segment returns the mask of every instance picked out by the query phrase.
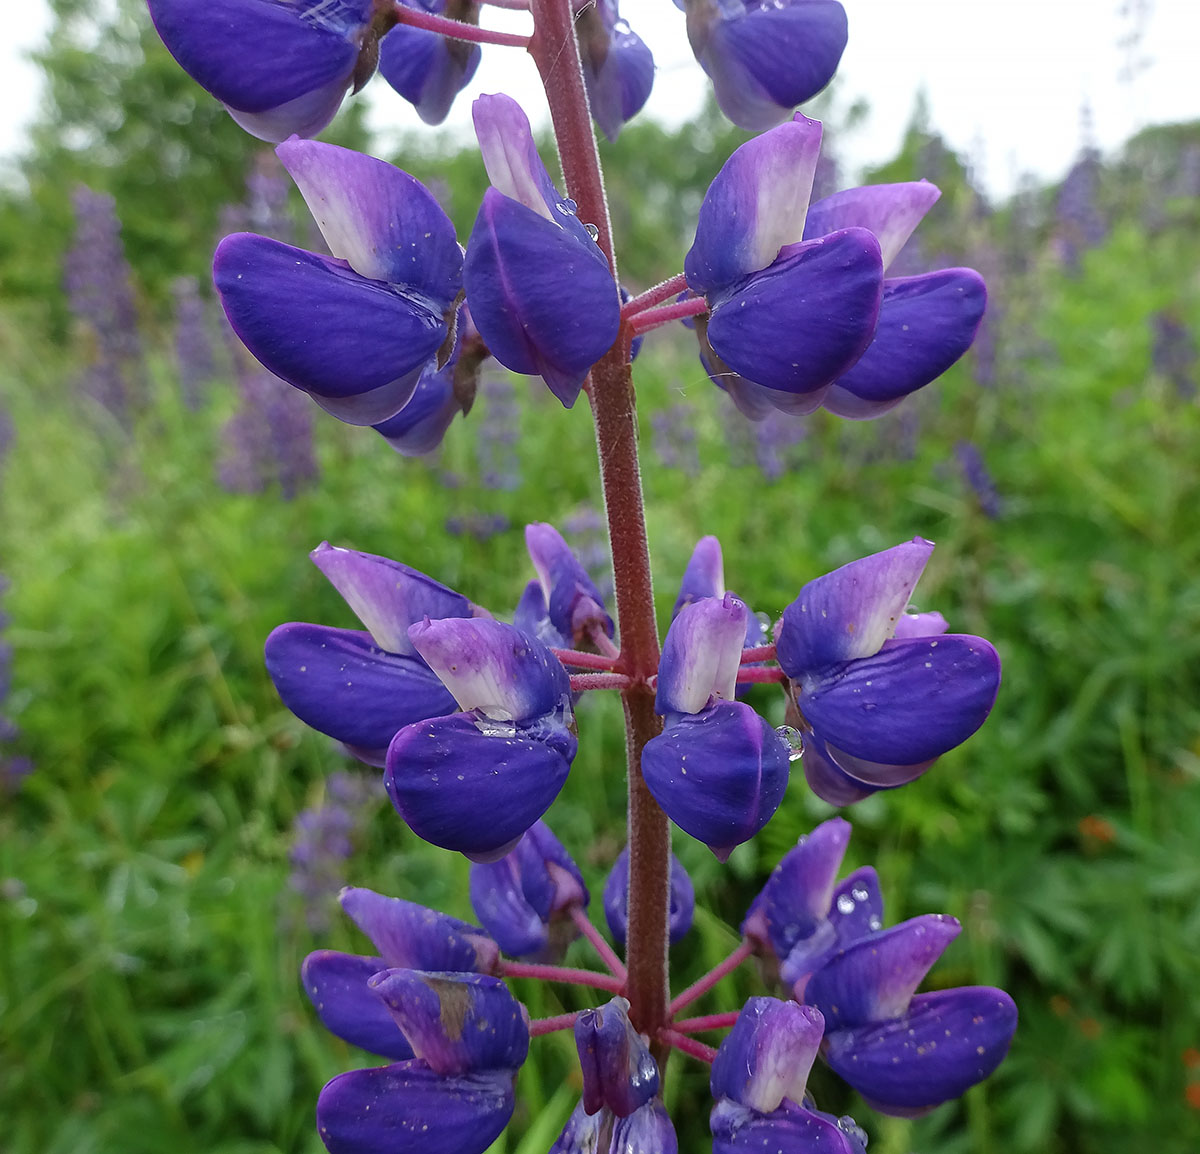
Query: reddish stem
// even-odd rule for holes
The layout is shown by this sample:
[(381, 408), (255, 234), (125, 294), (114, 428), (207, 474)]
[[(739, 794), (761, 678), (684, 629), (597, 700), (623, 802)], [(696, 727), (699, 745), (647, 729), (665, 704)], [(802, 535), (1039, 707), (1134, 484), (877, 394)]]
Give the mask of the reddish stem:
[(722, 1013), (680, 1020), (673, 1023), (673, 1027), (677, 1032), (688, 1033), (728, 1028), (734, 1025), (740, 1015), (740, 1011), (731, 1011)]
[(774, 644), (744, 649), (739, 661), (743, 664), (766, 660), (776, 660), (776, 648)]
[(399, 23), (425, 29), (453, 39), (477, 43), (494, 44), (528, 49), (532, 37), (524, 34), (508, 33), (479, 27), (397, 3), (394, 9)]
[(685, 273), (679, 273), (627, 301), (622, 307), (622, 317), (626, 318), (668, 300), (688, 290)]
[[(630, 331), (624, 325), (615, 344), (592, 369), (590, 393), (613, 560), (622, 667), (632, 680), (622, 695), (626, 715), (630, 876), (627, 967), (630, 1016), (637, 1029), (652, 1036), (668, 1021), (669, 825), (650, 793), (641, 775), (641, 750), (662, 729), (647, 682), (657, 669), (659, 648), (638, 455), (635, 397), (629, 361)], [(529, 47), (546, 91), (568, 193), (577, 202), (579, 218), (595, 224), (598, 244), (617, 276), (608, 210), (569, 0), (531, 0), (535, 30)]]
[(618, 673), (595, 672), (570, 675), (570, 686), (573, 691), (579, 691), (605, 689), (627, 689), (631, 683), (630, 678), (624, 674)]
[(758, 683), (782, 683), (788, 680), (787, 676), (779, 668), (741, 668), (736, 677), (737, 684)]
[(622, 993), (624, 983), (614, 976), (598, 973), (594, 971), (530, 963), (501, 961), (500, 976), (518, 978), (531, 978), (540, 980), (587, 986), (615, 993)]
[(581, 906), (574, 904), (568, 908), (572, 919), (583, 935), (592, 945), (610, 972), (621, 981), (625, 981), (627, 974), (625, 965), (608, 942), (592, 923)]
[(721, 979), (734, 970), (753, 953), (754, 947), (750, 941), (744, 939), (728, 957), (673, 999), (670, 1005), (670, 1012), (673, 1016), (681, 1009), (696, 1000), (718, 983)]
[(696, 297), (644, 310), (630, 317), (627, 322), (633, 333), (640, 334), (665, 325), (673, 321), (702, 314), (708, 311), (709, 306), (705, 299)]
[(666, 1043), (671, 1047), (679, 1051), (706, 1063), (711, 1064), (716, 1056), (717, 1050), (683, 1034), (670, 1029), (661, 1029), (657, 1035), (658, 1039)]
[(529, 1036), (539, 1036), (558, 1031), (573, 1028), (578, 1012), (553, 1017), (532, 1020), (529, 1024)]
[(554, 654), (564, 666), (571, 666), (609, 672), (614, 671), (615, 657), (604, 654), (596, 654), (566, 649), (551, 649)]
[(620, 650), (602, 628), (595, 624), (588, 626), (588, 638), (595, 646), (599, 653), (615, 660), (620, 657)]

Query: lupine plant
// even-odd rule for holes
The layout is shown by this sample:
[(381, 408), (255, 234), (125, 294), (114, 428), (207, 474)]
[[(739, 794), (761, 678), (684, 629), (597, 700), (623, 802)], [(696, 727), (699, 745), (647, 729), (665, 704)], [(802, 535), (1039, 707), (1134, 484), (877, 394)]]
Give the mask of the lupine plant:
[[(318, 1132), (332, 1154), (402, 1151), (482, 1154), (515, 1112), (515, 1077), (536, 1037), (570, 1029), (579, 1055), (582, 1096), (552, 1151), (670, 1154), (678, 1145), (662, 1096), (669, 1056), (710, 1065), (714, 1151), (862, 1154), (867, 1136), (855, 1119), (822, 1113), (806, 1085), (818, 1057), (882, 1113), (911, 1117), (962, 1094), (1001, 1062), (1017, 1024), (1012, 999), (993, 988), (916, 989), (961, 926), (931, 913), (885, 928), (880, 881), (869, 866), (838, 878), (851, 827), (840, 817), (823, 822), (783, 858), (744, 917), (740, 942), (727, 959), (683, 991), (671, 987), (670, 949), (692, 926), (695, 890), (671, 849), (671, 824), (724, 860), (769, 823), (797, 766), (817, 796), (838, 807), (914, 781), (984, 724), (996, 698), (1001, 671), (994, 647), (912, 604), (933, 544), (918, 537), (808, 580), (773, 624), (726, 588), (721, 545), (711, 536), (697, 542), (660, 643), (639, 470), (633, 361), (643, 336), (683, 320), (693, 328), (703, 369), (750, 419), (825, 409), (849, 419), (875, 418), (934, 380), (970, 347), (985, 307), (984, 281), (968, 268), (897, 277), (885, 272), (940, 193), (928, 182), (849, 189), (812, 201), (822, 127), (793, 109), (829, 82), (847, 40), (846, 14), (837, 0), (681, 0), (687, 34), (727, 116), (760, 134), (731, 155), (705, 195), (683, 271), (634, 296), (619, 281), (592, 120), (611, 139), (646, 100), (654, 74), (648, 50), (609, 0), (491, 0), (529, 13), (529, 34), (489, 31), (474, 0), (149, 0), (150, 13), (173, 56), (249, 131), (271, 142), (316, 219), (327, 254), (248, 232), (226, 237), (215, 252), (214, 279), (233, 330), (270, 372), (345, 423), (375, 428), (400, 453), (429, 452), (471, 403), (484, 359), (539, 379), (567, 409), (584, 396), (593, 415), (612, 562), (616, 613), (556, 528), (536, 521), (525, 530), (533, 576), (507, 620), (401, 561), (323, 543), (311, 556), (363, 627), (283, 623), (266, 640), (266, 666), (283, 701), (301, 719), (379, 770), (396, 813), (418, 838), (468, 859), (476, 926), (366, 887), (343, 890), (341, 906), (372, 943), (366, 955), (319, 950), (303, 963), (304, 985), (325, 1027), (388, 1063), (336, 1076), (317, 1101)], [(464, 246), (430, 190), (389, 163), (312, 140), (378, 68), (425, 120), (437, 123), (474, 72), (483, 44), (528, 51), (543, 81), (565, 184), (558, 186), (539, 155), (525, 111), (507, 95), (479, 96), (472, 116), (490, 184)], [(571, 850), (544, 821), (576, 758), (580, 694), (619, 693), (626, 731), (627, 845), (602, 889), (608, 940), (588, 916), (591, 894)], [(582, 1011), (533, 1020), (504, 979), (531, 978), (602, 992)], [(770, 992), (718, 1013), (688, 1017), (687, 1008), (750, 958), (758, 958)], [(779, 687), (788, 724), (777, 728), (742, 696), (753, 684)], [(566, 945), (582, 936), (600, 968), (561, 966)], [(726, 1031), (716, 1048), (695, 1035)]]

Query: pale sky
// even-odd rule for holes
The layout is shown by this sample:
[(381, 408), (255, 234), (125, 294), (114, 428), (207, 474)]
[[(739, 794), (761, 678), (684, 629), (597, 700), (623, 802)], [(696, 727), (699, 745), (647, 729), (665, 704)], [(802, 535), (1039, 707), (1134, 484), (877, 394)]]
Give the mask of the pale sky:
[[(839, 103), (844, 107), (861, 96), (871, 105), (867, 125), (838, 145), (850, 167), (886, 160), (894, 154), (919, 89), (928, 93), (933, 123), (955, 148), (981, 162), (981, 176), (995, 196), (1010, 192), (1022, 172), (1056, 181), (1069, 166), (1081, 142), (1081, 109), (1090, 105), (1096, 143), (1108, 152), (1147, 124), (1200, 119), (1200, 5), (1193, 0), (844, 0), (850, 19), (850, 39), (839, 73)], [(652, 48), (659, 70), (647, 114), (671, 123), (693, 114), (708, 81), (690, 57), (681, 14), (670, 0), (622, 0), (622, 14)], [(38, 74), (20, 55), (43, 39), (50, 20), (42, 0), (5, 0), (5, 37), (0, 46), (0, 158), (15, 152), (38, 99)], [(457, 102), (450, 122), (465, 132), (471, 95), (483, 91), (509, 91), (525, 105), (536, 124), (542, 101), (532, 67), (519, 51), (489, 47), (474, 84)], [(404, 103), (376, 80), (372, 121), (375, 127), (420, 125)], [(1144, 12), (1138, 67), (1132, 79), (1120, 79), (1129, 56), (1119, 44), (1139, 23), (1129, 12)], [(521, 26), (522, 16), (496, 11), (484, 20), (493, 27)]]

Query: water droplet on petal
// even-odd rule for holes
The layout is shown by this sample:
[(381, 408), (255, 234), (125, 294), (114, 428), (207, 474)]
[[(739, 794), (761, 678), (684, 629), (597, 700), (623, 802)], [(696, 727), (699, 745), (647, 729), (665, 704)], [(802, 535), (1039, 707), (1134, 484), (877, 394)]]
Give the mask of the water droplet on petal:
[(856, 886), (851, 889), (851, 894), (855, 902), (863, 902), (867, 900), (869, 896), (868, 892), (864, 887)]
[(776, 731), (789, 748), (789, 760), (796, 761), (803, 755), (803, 737), (800, 731), (793, 726), (778, 726)]
[(597, 241), (599, 236), (599, 227), (592, 223), (585, 223), (584, 226), (593, 241)]
[(855, 899), (849, 894), (841, 894), (836, 901), (838, 911), (844, 915), (849, 915), (853, 913), (856, 907)]

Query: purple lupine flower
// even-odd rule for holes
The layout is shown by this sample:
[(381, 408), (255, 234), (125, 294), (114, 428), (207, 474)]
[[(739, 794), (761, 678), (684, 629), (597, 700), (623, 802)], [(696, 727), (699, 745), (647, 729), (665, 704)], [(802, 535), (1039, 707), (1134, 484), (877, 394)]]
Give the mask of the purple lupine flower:
[(411, 397), (395, 415), (373, 426), (396, 451), (405, 456), (421, 456), (434, 452), (440, 445), (454, 417), (470, 408), (474, 394), (474, 379), (469, 379), (472, 372), (467, 359), (462, 356), (462, 334), (458, 331), (451, 355), (442, 366), (432, 362), (427, 363), (421, 373)]
[(515, 848), (501, 859), (491, 863), (473, 863), (470, 870), (470, 901), (478, 919), (507, 955), (542, 962), (558, 960), (579, 933), (568, 912), (572, 906), (586, 910), (590, 895), (576, 864), (546, 824), (539, 820), (527, 831)]
[(678, 1144), (674, 1128), (661, 1100), (654, 1099), (625, 1118), (616, 1118), (603, 1109), (592, 1115), (586, 1113), (582, 1101), (578, 1104), (560, 1135), (547, 1154), (661, 1154), (678, 1154)]
[(195, 277), (179, 277), (172, 283), (172, 293), (174, 308), (174, 351), (182, 398), (186, 408), (192, 411), (200, 409), (203, 403), (205, 387), (216, 377), (216, 363), (206, 307)]
[(593, 508), (583, 507), (564, 518), (563, 531), (572, 542), (572, 550), (599, 592), (601, 604), (611, 603), (614, 593), (613, 564), (608, 538), (608, 526), (604, 516)]
[(778, 481), (788, 469), (787, 451), (805, 440), (808, 430), (800, 420), (778, 412), (772, 412), (754, 426), (755, 448), (755, 458), (760, 472), (768, 482)]
[(1017, 1010), (1011, 998), (1001, 990), (987, 987), (963, 987), (922, 994), (913, 993), (927, 972), (961, 928), (956, 919), (941, 915), (925, 915), (864, 937), (841, 949), (807, 979), (802, 1000), (821, 1009), (827, 1025), (821, 1054), (829, 1066), (883, 1113), (912, 1117), (959, 1096), (992, 1073), (1006, 1055), (1017, 1025)]
[(955, 456), (964, 477), (979, 502), (979, 507), (987, 518), (996, 519), (1002, 515), (1003, 502), (977, 446), (970, 442), (960, 440), (955, 447)]
[(864, 1154), (865, 1136), (851, 1118), (836, 1119), (808, 1107), (806, 1082), (821, 1043), (825, 1021), (817, 1009), (762, 996), (749, 999), (714, 1058), (710, 1084), (716, 1103), (710, 1118), (714, 1154), (739, 1154), (767, 1149), (786, 1154)]
[(811, 788), (831, 804), (846, 804), (876, 790), (915, 781), (942, 754), (966, 740), (980, 727), (992, 708), (1000, 681), (1000, 661), (993, 647), (980, 637), (942, 634), (945, 619), (907, 614), (911, 594), (934, 547), (920, 538), (851, 563), (806, 585), (785, 611), (777, 633), (777, 658), (791, 682), (790, 692), (803, 721), (803, 765)]
[(147, 385), (131, 272), (121, 239), (121, 229), (113, 197), (79, 184), (71, 194), (76, 224), (73, 242), (66, 258), (64, 280), (70, 309), (86, 335), (90, 353), (82, 385), (89, 396), (103, 406), (119, 422), (125, 425), (144, 403)]
[(799, 415), (819, 406), (830, 388), (861, 357), (875, 334), (882, 294), (882, 248), (873, 231), (856, 225), (806, 240), (804, 226), (821, 138), (821, 125), (798, 114), (794, 119), (738, 147), (715, 178), (702, 201), (694, 242), (683, 263), (689, 288), (709, 303), (708, 318), (695, 323), (703, 363), (712, 380), (727, 391), (746, 415), (758, 420), (773, 407)]
[(163, 42), (184, 71), (222, 103), (242, 129), (261, 139), (278, 143), (293, 135), (314, 136), (330, 123), (349, 89), (359, 90), (374, 72), (378, 39), (395, 21), (390, 0), (297, 0), (285, 4), (270, 0), (208, 0), (200, 6), (185, 0), (148, 0), (150, 15)]
[(688, 35), (695, 57), (712, 80), (719, 107), (739, 127), (759, 132), (779, 124), (799, 105), (812, 98), (829, 83), (839, 64), (849, 34), (844, 6), (835, 0), (676, 0), (676, 5), (686, 11)]
[(514, 1079), (528, 1052), (529, 1034), (525, 1011), (498, 979), (486, 975), (393, 968), (383, 970), (369, 979), (368, 986), (393, 1016), (415, 1056), (383, 1067), (356, 1070), (337, 1076), (323, 1088), (317, 1102), (318, 1133), (331, 1154), (357, 1154), (394, 1149), (418, 1134), (421, 1150), (436, 1154), (481, 1154), (506, 1127), (514, 1107)]
[[(579, 560), (558, 531), (546, 522), (526, 525), (525, 536), (527, 549), (537, 574), (544, 611), (538, 616), (544, 616), (553, 632), (549, 634), (541, 621), (534, 626), (535, 635), (562, 638), (555, 645), (571, 647), (587, 644), (592, 633), (597, 631), (612, 639), (616, 626), (605, 608), (602, 595)], [(526, 603), (525, 613), (533, 609), (535, 602), (529, 599)]]
[[(480, 45), (451, 39), (428, 30), (398, 23), (379, 41), (379, 73), (401, 96), (412, 104), (423, 122), (436, 126), (444, 121), (456, 96), (472, 79), (481, 59)], [(398, 0), (405, 7), (474, 24), (478, 22), (479, 4), (476, 0)]]
[(338, 898), (343, 909), (370, 941), (377, 954), (360, 956), (326, 949), (308, 954), (301, 968), (302, 984), (324, 1026), (340, 1038), (371, 1053), (398, 1060), (414, 1057), (405, 1035), (398, 1031), (392, 1014), (367, 983), (379, 971), (394, 969), (495, 974), (499, 963), (499, 946), (478, 928), (412, 902), (387, 897), (363, 888), (344, 888)]
[(750, 615), (744, 604), (730, 593), (721, 598), (708, 597), (684, 606), (669, 626), (660, 661), (655, 709), (664, 719), (663, 732), (645, 744), (641, 766), (647, 787), (671, 820), (686, 832), (706, 844), (724, 862), (734, 847), (757, 834), (778, 808), (787, 785), (790, 759), (788, 747), (773, 728), (749, 706), (735, 700), (736, 679)]
[(318, 474), (311, 417), (307, 404), (298, 394), (268, 371), (240, 373), (238, 383), (239, 407), (224, 424), (222, 431), (223, 450), (217, 462), (218, 479), (229, 492), (258, 493), (277, 482), (285, 499), (291, 499), (302, 489), (316, 480)]
[(454, 708), (454, 698), (409, 639), (408, 627), (427, 618), (467, 617), (481, 611), (464, 597), (411, 568), (383, 557), (337, 548), (325, 542), (309, 555), (367, 628), (363, 631), (299, 623), (280, 625), (268, 637), (265, 648), (266, 667), (284, 704), (303, 722), (345, 744), (355, 756), (371, 765), (384, 766), (389, 744), (399, 730), (417, 720), (436, 717)]
[(495, 359), (514, 372), (541, 376), (563, 405), (571, 408), (592, 365), (614, 344), (620, 325), (620, 296), (607, 261), (584, 222), (576, 217), (574, 204), (559, 195), (537, 153), (527, 117), (516, 102), (505, 95), (480, 96), (472, 106), (477, 137), (492, 186), (486, 192), (467, 247), (464, 275), (467, 300), (475, 324)]
[(620, 1119), (628, 1117), (653, 1099), (658, 1093), (660, 1081), (657, 1065), (646, 1044), (631, 1024), (628, 1016), (629, 1002), (618, 996), (602, 1007), (582, 1012), (575, 1020), (574, 1033), (581, 1066), (583, 1085), (582, 1103), (585, 1114), (594, 1115), (604, 1108)]
[(445, 530), (453, 536), (467, 536), (481, 542), (486, 541), (510, 529), (512, 523), (505, 514), (489, 514), (473, 511), (463, 515), (457, 515), (446, 518)]
[(337, 418), (356, 425), (377, 425), (398, 413), (415, 394), (422, 372), (440, 353), (448, 355), (454, 309), (460, 292), (462, 259), (451, 222), (421, 183), (385, 162), (336, 146), (292, 138), (276, 151), (303, 194), (334, 257), (325, 257), (250, 232), (228, 236), (219, 244), (214, 259), (214, 279), (231, 325), (245, 345), (265, 367), (312, 398)]
[[(629, 851), (627, 847), (622, 850), (607, 877), (603, 893), (603, 901), (606, 920), (613, 938), (618, 944), (624, 946), (627, 938), (628, 925)], [(674, 945), (690, 932), (693, 921), (695, 904), (694, 886), (684, 867), (672, 852), (670, 856), (669, 906), (668, 930), (670, 943)]]
[(457, 703), (459, 710), (416, 722), (398, 730), (388, 748), (384, 781), (396, 811), (421, 839), (481, 861), (494, 861), (511, 851), (529, 828), (544, 814), (563, 786), (577, 750), (569, 677), (558, 660), (544, 644), (513, 626), (483, 618), (424, 619), (407, 630), (412, 645)]
[(1103, 167), (1100, 154), (1093, 146), (1084, 147), (1059, 187), (1056, 203), (1055, 239), (1064, 264), (1070, 272), (1078, 271), (1082, 253), (1103, 243), (1108, 231), (1108, 226), (1099, 204), (1099, 182)]
[(594, 119), (609, 141), (616, 141), (622, 126), (638, 113), (648, 99), (653, 85), (655, 67), (651, 51), (619, 14), (617, 0), (572, 0), (590, 109)]

